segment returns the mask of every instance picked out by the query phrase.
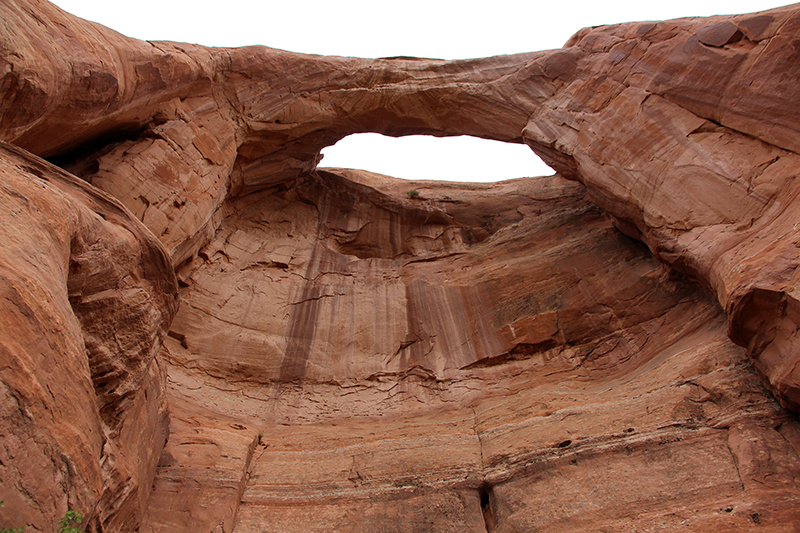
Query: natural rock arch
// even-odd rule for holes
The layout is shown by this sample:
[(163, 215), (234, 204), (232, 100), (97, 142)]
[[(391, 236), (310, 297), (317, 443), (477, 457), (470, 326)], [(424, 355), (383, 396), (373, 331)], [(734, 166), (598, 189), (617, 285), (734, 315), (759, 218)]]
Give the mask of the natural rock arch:
[[(445, 482), (422, 466), (410, 481), (368, 459), (375, 453), (391, 465), (391, 456), (358, 421), (351, 427), (364, 441), (344, 476), (335, 458), (312, 493), (352, 494), (349, 484), (380, 490), (426, 514), (430, 497), (459, 517), (459, 524), (482, 524), (481, 493), (488, 483), (499, 505), (496, 520), (535, 528), (512, 503), (538, 465), (571, 460), (607, 441), (630, 448), (647, 465), (652, 442), (696, 435), (675, 452), (686, 466), (718, 465), (698, 477), (697, 491), (718, 492), (737, 466), (748, 506), (769, 505), (774, 517), (792, 516), (770, 492), (754, 488), (746, 468), (720, 459), (730, 450), (738, 462), (772, 449), (792, 474), (798, 459), (789, 452), (796, 430), (740, 368), (729, 375), (739, 396), (709, 394), (703, 378), (671, 381), (660, 401), (675, 408), (666, 418), (682, 423), (679, 429), (661, 427), (653, 414), (639, 442), (597, 426), (559, 401), (562, 385), (530, 368), (509, 376), (497, 370), (542, 362), (581, 372), (587, 359), (613, 405), (617, 389), (640, 378), (669, 351), (639, 347), (650, 335), (645, 324), (671, 312), (680, 318), (686, 298), (696, 298), (701, 322), (718, 334), (720, 315), (696, 290), (675, 282), (673, 268), (710, 290), (727, 315), (728, 337), (743, 347), (782, 405), (798, 410), (796, 237), (798, 68), (791, 43), (800, 29), (793, 7), (758, 14), (583, 29), (561, 50), (461, 61), (311, 57), (264, 48), (210, 49), (192, 45), (140, 42), (71, 16), (40, 0), (3, 3), (5, 67), (0, 103), (0, 138), (61, 165), (117, 199), (161, 241), (184, 283), (185, 307), (172, 324), (173, 276), (161, 270), (131, 277), (163, 288), (143, 304), (141, 328), (154, 350), (169, 329), (162, 357), (176, 368), (167, 393), (158, 369), (144, 364), (129, 383), (128, 430), (158, 439), (164, 394), (171, 394), (173, 425), (155, 490), (161, 496), (144, 512), (156, 449), (118, 450), (133, 441), (113, 430), (103, 443), (102, 469), (89, 459), (56, 503), (97, 502), (92, 518), (97, 530), (120, 531), (144, 526), (163, 531), (191, 489), (181, 483), (182, 445), (222, 449), (213, 466), (225, 482), (209, 491), (214, 516), (201, 515), (192, 527), (257, 523), (274, 487), (262, 443), (304, 436), (281, 424), (343, 409), (373, 417), (368, 405), (400, 393), (444, 406), (457, 402), (443, 450), (466, 435), (468, 455), (444, 466)], [(482, 203), (481, 193), (426, 191), (418, 202), (404, 197), (404, 185), (373, 175), (368, 187), (342, 173), (316, 172), (320, 149), (356, 132), (474, 136), (527, 144), (561, 176), (493, 189), (503, 203)], [(576, 260), (554, 264), (571, 283), (565, 293), (539, 286), (547, 301), (501, 290), (539, 280), (521, 257), (487, 269), (466, 248), (502, 243), (515, 253), (540, 253), (532, 236), (569, 238), (563, 227), (589, 238), (570, 249), (617, 283), (608, 294)], [(23, 181), (52, 180), (80, 199), (64, 203), (95, 222), (73, 228), (79, 235), (108, 214), (59, 171), (11, 146), (6, 171)], [(455, 374), (483, 373), (464, 387), (505, 387), (525, 397), (544, 425), (517, 424), (509, 403), (494, 420), (488, 401), (449, 387)], [(365, 331), (336, 329), (337, 298), (373, 298), (387, 315), (364, 317)], [(212, 280), (211, 270), (244, 285), (269, 278), (285, 309), (263, 303), (254, 288), (243, 303)], [(352, 387), (360, 400), (305, 413), (291, 410), (307, 393)], [(197, 382), (192, 369), (241, 380), (240, 402)], [(132, 235), (131, 246), (164, 253), (127, 213), (111, 235)], [(274, 354), (269, 360), (226, 359), (207, 334), (225, 330), (242, 354)], [(722, 368), (736, 368), (737, 349), (717, 336), (705, 354)], [(212, 414), (192, 412), (195, 385), (226, 406)], [(659, 273), (657, 262), (610, 228), (601, 211), (671, 268)], [(72, 291), (59, 286), (76, 324), (85, 316)], [(365, 345), (383, 359), (373, 368), (351, 355)], [(321, 504), (323, 516), (345, 522), (347, 506)], [(579, 426), (550, 425), (553, 413), (579, 417)], [(300, 487), (302, 476), (278, 453), (274, 459)], [(25, 516), (44, 529), (48, 513), (32, 506)], [(276, 315), (265, 332), (249, 306)], [(253, 400), (248, 382), (277, 385)], [(232, 315), (239, 321), (218, 330), (204, 326)], [(391, 415), (387, 431), (399, 438), (405, 429)], [(547, 235), (530, 225), (535, 216), (549, 223)], [(335, 443), (349, 436), (321, 423)], [(653, 488), (634, 484), (631, 503)], [(258, 419), (250, 402), (277, 413)], [(380, 513), (381, 509), (353, 503), (354, 512)], [(75, 342), (89, 342), (92, 333), (73, 331)], [(542, 377), (546, 391), (539, 395), (531, 376)], [(257, 436), (257, 425), (266, 423), (274, 435)], [(406, 443), (433, 438), (422, 429)], [(16, 481), (29, 465), (12, 463)], [(218, 317), (209, 301), (231, 308)], [(457, 204), (482, 207), (478, 217)], [(680, 330), (684, 340), (696, 342), (695, 332)], [(752, 423), (748, 413), (765, 418), (767, 425)], [(21, 347), (13, 360), (25, 361), (29, 354)], [(576, 440), (566, 431), (593, 431)], [(148, 457), (137, 466), (132, 458), (140, 451)], [(55, 400), (42, 396), (43, 414)], [(681, 343), (658, 337), (670, 350)], [(325, 374), (327, 361), (342, 374)], [(329, 356), (325, 346), (346, 347)], [(44, 278), (60, 280), (57, 267)], [(244, 487), (250, 490), (237, 516)], [(270, 249), (253, 245), (261, 236)], [(58, 248), (72, 260), (75, 250)]]

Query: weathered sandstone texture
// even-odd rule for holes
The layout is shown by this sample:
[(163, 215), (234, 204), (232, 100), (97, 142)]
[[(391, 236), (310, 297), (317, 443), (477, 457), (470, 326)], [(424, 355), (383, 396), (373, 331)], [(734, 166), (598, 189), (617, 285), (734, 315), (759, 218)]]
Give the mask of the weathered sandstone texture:
[(17, 524), (27, 524), (36, 530), (51, 530), (54, 516), (63, 515), (69, 508), (92, 510), (91, 525), (99, 530), (131, 530), (136, 522), (130, 520), (145, 509), (160, 449), (168, 435), (164, 364), (154, 357), (177, 308), (177, 285), (169, 258), (153, 235), (116, 200), (77, 178), (5, 142), (0, 147), (0, 210), (3, 250), (0, 267), (2, 301), (0, 351), (2, 358), (0, 400), (0, 471), (2, 475), (0, 499)]
[[(94, 532), (429, 531), (794, 531), (800, 521), (800, 297), (798, 293), (800, 194), (800, 6), (758, 14), (629, 24), (581, 30), (561, 50), (461, 61), (311, 57), (262, 47), (223, 49), (130, 39), (38, 0), (0, 3), (0, 183), (3, 220), (0, 277), (5, 304), (0, 315), (0, 526), (49, 532), (68, 508), (82, 511)], [(488, 184), (411, 183), (363, 171), (318, 168), (321, 149), (354, 132), (473, 136), (527, 144), (557, 171), (557, 175)]]

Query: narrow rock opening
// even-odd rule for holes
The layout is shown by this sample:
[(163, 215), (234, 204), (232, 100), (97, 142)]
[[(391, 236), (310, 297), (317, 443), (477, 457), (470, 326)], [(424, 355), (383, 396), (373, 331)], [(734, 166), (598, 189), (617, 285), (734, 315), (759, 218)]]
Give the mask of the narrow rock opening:
[(496, 523), (493, 508), (493, 500), (492, 487), (487, 484), (483, 484), (479, 489), (480, 504), (484, 522), (487, 533), (494, 531)]
[(322, 150), (324, 157), (319, 167), (354, 168), (411, 180), (428, 180), (462, 182), (493, 182), (524, 177), (552, 175), (554, 171), (549, 167), (527, 146), (523, 144), (490, 140), (467, 136), (447, 137), (436, 137), (425, 135), (414, 135), (394, 138), (372, 133), (363, 133), (351, 135)]

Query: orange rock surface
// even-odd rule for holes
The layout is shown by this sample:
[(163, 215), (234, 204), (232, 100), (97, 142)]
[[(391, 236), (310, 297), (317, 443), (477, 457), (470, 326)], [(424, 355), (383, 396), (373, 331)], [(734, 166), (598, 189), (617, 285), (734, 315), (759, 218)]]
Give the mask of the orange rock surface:
[(153, 235), (116, 200), (77, 178), (16, 147), (3, 143), (0, 148), (3, 255), (0, 264), (3, 310), (0, 317), (3, 334), (0, 343), (2, 389), (0, 467), (3, 482), (0, 493), (6, 515), (37, 530), (51, 530), (54, 516), (62, 516), (69, 508), (91, 510), (92, 528), (111, 531), (132, 530), (148, 502), (155, 466), (168, 433), (164, 364), (154, 357), (177, 309), (177, 285), (168, 256)]
[[(16, 0), (2, 3), (0, 110), (3, 238), (0, 274), (6, 304), (0, 318), (0, 526), (52, 531), (67, 508), (83, 511), (87, 529), (97, 532), (416, 531), (791, 531), (800, 520), (800, 368), (798, 160), (800, 7), (791, 6), (759, 14), (630, 24), (583, 29), (560, 50), (460, 61), (313, 57), (266, 48), (214, 49), (176, 43), (136, 41), (70, 15), (42, 0)], [(527, 144), (559, 173), (488, 184), (413, 183), (356, 170), (318, 168), (321, 149), (354, 132), (473, 136)]]

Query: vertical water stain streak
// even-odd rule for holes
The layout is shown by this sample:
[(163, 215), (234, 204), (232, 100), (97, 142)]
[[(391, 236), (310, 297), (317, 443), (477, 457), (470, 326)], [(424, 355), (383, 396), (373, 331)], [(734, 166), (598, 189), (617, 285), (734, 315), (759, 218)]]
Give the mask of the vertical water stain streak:
[(344, 272), (348, 261), (347, 257), (332, 251), (319, 244), (314, 246), (305, 275), (306, 280), (299, 297), (291, 303), (289, 324), (287, 333), (288, 339), (278, 378), (279, 382), (295, 382), (303, 380), (306, 375), (306, 369), (318, 328), (320, 311), (326, 296), (330, 296), (332, 287), (329, 280), (326, 280), (324, 274), (334, 274)]
[(477, 289), (469, 287), (433, 285), (424, 280), (420, 279), (407, 284), (407, 321), (409, 345), (402, 353), (400, 363), (402, 369), (417, 365), (439, 372), (449, 368), (461, 368), (482, 359), (494, 357), (504, 352), (504, 344), (490, 321), (491, 309)]
[[(321, 244), (315, 244), (306, 269), (304, 284), (299, 298), (292, 301), (287, 335), (288, 340), (278, 377), (278, 382), (299, 382), (305, 378), (312, 347), (316, 334), (322, 298), (328, 294), (329, 285), (321, 274), (343, 272), (348, 261), (347, 257), (330, 250)], [(317, 241), (321, 241), (322, 228), (328, 226), (331, 213), (331, 200), (326, 194), (316, 203), (320, 214), (320, 226)]]
[(301, 381), (305, 376), (306, 368), (315, 334), (319, 312), (321, 287), (315, 280), (314, 271), (318, 263), (319, 247), (315, 247), (307, 271), (307, 280), (304, 284), (300, 299), (297, 304), (293, 306), (289, 323), (288, 342), (281, 366), (278, 381), (283, 382)]

